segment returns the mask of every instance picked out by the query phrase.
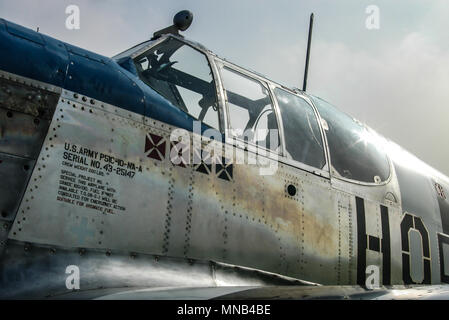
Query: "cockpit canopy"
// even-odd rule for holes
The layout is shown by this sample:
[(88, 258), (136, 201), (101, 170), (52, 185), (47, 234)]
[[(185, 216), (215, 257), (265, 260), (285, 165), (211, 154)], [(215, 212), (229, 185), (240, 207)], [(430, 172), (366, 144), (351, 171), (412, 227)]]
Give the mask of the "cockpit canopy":
[(171, 102), (175, 106), (192, 117), (218, 130), (235, 139), (278, 154), (288, 163), (325, 176), (330, 174), (335, 177), (361, 183), (382, 184), (390, 178), (390, 163), (384, 148), (386, 142), (376, 133), (323, 100), (303, 93), (288, 89), (259, 75), (236, 66), (211, 54), (203, 47), (171, 35), (154, 42), (139, 45), (115, 58), (132, 57), (138, 77), (147, 85)]
[(136, 58), (135, 62), (139, 78), (149, 86), (163, 96), (172, 103), (188, 114), (214, 128), (218, 129), (218, 104), (215, 84), (207, 58), (204, 54), (193, 48), (185, 43), (170, 37)]
[(312, 97), (313, 100), (318, 110), (323, 121), (328, 143), (333, 171), (335, 170), (334, 174), (348, 179), (370, 183), (380, 183), (387, 180), (390, 175), (390, 167), (387, 155), (384, 149), (386, 141), (372, 130), (363, 125), (357, 121), (320, 98)]

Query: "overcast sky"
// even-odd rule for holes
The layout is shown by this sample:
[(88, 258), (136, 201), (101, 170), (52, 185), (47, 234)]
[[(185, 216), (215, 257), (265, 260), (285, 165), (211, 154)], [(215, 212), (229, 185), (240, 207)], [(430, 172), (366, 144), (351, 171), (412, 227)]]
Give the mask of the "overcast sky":
[[(325, 99), (400, 145), (445, 174), (449, 175), (449, 55), (449, 1), (445, 0), (289, 0), (228, 0), (224, 1), (204, 0), (69, 0), (13, 0), (0, 0), (0, 17), (28, 27), (70, 43), (107, 56), (111, 56), (150, 38), (153, 32), (171, 24), (173, 15), (181, 9), (191, 10), (195, 16), (192, 25), (183, 35), (201, 43), (219, 55), (235, 63), (257, 71), (276, 81), (289, 86), (302, 87), (309, 14), (315, 12), (315, 20), (308, 86), (308, 91)], [(64, 10), (70, 3), (80, 7), (80, 30), (67, 30), (65, 24), (67, 15)], [(380, 29), (366, 29), (366, 9), (370, 4), (379, 7)]]

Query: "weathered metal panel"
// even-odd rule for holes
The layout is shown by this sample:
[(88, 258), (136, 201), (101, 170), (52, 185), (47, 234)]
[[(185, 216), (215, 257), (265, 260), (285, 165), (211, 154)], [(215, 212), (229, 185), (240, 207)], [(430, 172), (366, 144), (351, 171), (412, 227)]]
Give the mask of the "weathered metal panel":
[(1, 254), (10, 229), (10, 224), (14, 219), (35, 164), (37, 158), (41, 151), (43, 141), (47, 133), (51, 118), (54, 112), (58, 97), (58, 90), (50, 86), (28, 79), (23, 78), (0, 71), (0, 193), (0, 222), (1, 226), (0, 241), (2, 245), (0, 249)]
[[(233, 217), (234, 204), (233, 199), (234, 195), (233, 188), (233, 183), (228, 181), (219, 179), (216, 174), (215, 165), (202, 163), (194, 166), (192, 173), (192, 183), (189, 195), (190, 205), (188, 209), (184, 235), (185, 233), (185, 242), (184, 246), (186, 255), (197, 258), (206, 258), (209, 253), (212, 259), (219, 261), (225, 261), (229, 256), (229, 244), (233, 237), (230, 233), (228, 221)], [(198, 155), (198, 148), (192, 151)]]
[(328, 180), (322, 178), (319, 180), (314, 176), (309, 174), (304, 180), (303, 184), (304, 196), (304, 208), (302, 214), (303, 225), (304, 255), (304, 271), (307, 276), (303, 279), (313, 279), (319, 276), (323, 279), (321, 283), (329, 284), (337, 282), (338, 254), (339, 244), (338, 239), (339, 233), (338, 214), (336, 195), (330, 187)]
[(351, 195), (340, 192), (337, 192), (336, 196), (337, 206), (337, 216), (339, 229), (338, 242), (337, 273), (336, 284), (352, 284), (356, 283), (357, 269), (356, 261), (357, 257), (357, 251), (355, 250), (356, 230), (356, 218), (352, 199)]
[(35, 161), (35, 160), (18, 157), (0, 153), (0, 174), (1, 178), (0, 185), (0, 207), (1, 215), (0, 220), (12, 221), (13, 220), (21, 200), (21, 196), (25, 190), (26, 184), (31, 174)]
[[(56, 111), (30, 184), (25, 195), (17, 221), (13, 226), (11, 239), (71, 247), (98, 248), (193, 258), (206, 258), (308, 279), (325, 274), (324, 282), (336, 282), (336, 272), (339, 229), (336, 202), (327, 179), (311, 175), (288, 166), (281, 166), (274, 176), (260, 176), (259, 167), (253, 164), (234, 164), (224, 169), (215, 164), (205, 171), (196, 165), (179, 166), (170, 162), (171, 143), (169, 134), (174, 128), (154, 120), (143, 123), (139, 115), (133, 114), (89, 98), (84, 99), (71, 92), (64, 92)], [(289, 182), (295, 184), (298, 194), (287, 198)]]
[(50, 122), (51, 121), (42, 119), (22, 113), (0, 108), (0, 152), (18, 156), (30, 159), (37, 159), (41, 149), (43, 141), (47, 133)]
[(42, 83), (16, 76), (11, 75), (5, 72), (0, 72), (0, 107), (13, 111), (17, 111), (40, 119), (51, 120), (59, 97), (58, 90), (50, 86), (43, 85)]
[[(154, 187), (153, 180), (143, 177), (139, 170), (144, 153), (145, 134), (141, 124), (115, 115), (85, 106), (69, 104), (67, 100), (61, 99), (56, 112), (33, 176), (37, 181), (29, 186), (25, 199), (30, 203), (24, 207), (22, 215), (30, 216), (21, 231), (14, 230), (18, 239), (24, 235), (32, 241), (72, 246), (109, 248), (111, 247), (144, 252), (151, 240), (151, 230), (152, 222), (145, 213), (156, 200), (145, 196), (145, 190), (151, 191)], [(123, 176), (120, 174), (133, 172), (133, 174)], [(44, 230), (55, 230), (51, 234)], [(83, 151), (87, 152), (81, 157)]]
[(240, 164), (233, 164), (233, 179), (229, 181), (215, 178), (212, 182), (203, 186), (211, 189), (211, 198), (218, 202), (219, 208), (218, 212), (221, 216), (221, 229), (217, 236), (217, 242), (222, 240), (223, 260), (236, 265), (238, 260), (244, 263), (242, 265), (271, 271), (280, 270), (282, 250), (277, 224), (268, 219), (270, 209), (267, 203), (278, 198), (279, 185), (274, 185), (269, 196), (264, 192), (265, 178), (260, 175), (256, 166)]

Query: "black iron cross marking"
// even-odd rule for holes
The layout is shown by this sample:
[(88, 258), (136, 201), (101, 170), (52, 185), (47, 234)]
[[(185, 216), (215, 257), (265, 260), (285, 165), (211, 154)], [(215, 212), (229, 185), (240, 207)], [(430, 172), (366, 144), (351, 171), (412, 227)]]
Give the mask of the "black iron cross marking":
[[(204, 150), (198, 149), (194, 149), (194, 156), (193, 154), (194, 160), (195, 165), (196, 163), (195, 170), (198, 172), (206, 174), (210, 174), (212, 167), (210, 153)], [(200, 164), (197, 164), (199, 160)]]
[(145, 148), (145, 153), (147, 153), (147, 157), (155, 159), (160, 161), (164, 159), (165, 157), (165, 149), (166, 143), (164, 139), (160, 136), (149, 133), (146, 137)]
[(233, 165), (229, 164), (229, 160), (225, 158), (222, 158), (221, 161), (217, 161), (216, 166), (216, 173), (218, 177), (218, 178), (223, 179), (228, 181), (232, 181), (233, 177)]

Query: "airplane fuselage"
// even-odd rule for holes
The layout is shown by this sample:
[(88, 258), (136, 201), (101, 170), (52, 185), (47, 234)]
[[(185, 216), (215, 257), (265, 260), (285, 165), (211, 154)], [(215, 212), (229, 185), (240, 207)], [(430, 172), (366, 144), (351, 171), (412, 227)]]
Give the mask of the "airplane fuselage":
[[(0, 19), (0, 204), (2, 228), (0, 232), (0, 297), (65, 293), (66, 266), (77, 265), (80, 269), (83, 288), (134, 286), (173, 286), (265, 283), (259, 279), (244, 282), (251, 276), (211, 278), (210, 273), (220, 263), (325, 285), (365, 285), (370, 265), (378, 269), (380, 285), (425, 284), (447, 283), (449, 279), (449, 221), (448, 180), (388, 141), (388, 175), (381, 181), (366, 182), (335, 175), (325, 122), (318, 121), (326, 163), (319, 169), (290, 160), (285, 152), (262, 151), (256, 146), (251, 148), (230, 138), (226, 129), (229, 120), (227, 104), (230, 98), (221, 79), (222, 69), (229, 68), (267, 84), (272, 98), (278, 84), (227, 62), (199, 46), (195, 48), (206, 55), (215, 78), (221, 133), (210, 140), (203, 134), (209, 127), (177, 107), (150, 87), (125, 66), (126, 56), (112, 59), (81, 49)], [(281, 87), (307, 102), (320, 120), (320, 110), (313, 96)], [(146, 50), (170, 37), (183, 41), (180, 37), (164, 36), (144, 45)], [(187, 153), (189, 161), (173, 161), (173, 156)], [(184, 133), (182, 143), (172, 137), (175, 130)], [(261, 168), (276, 167), (271, 174), (261, 174)], [(223, 151), (219, 157), (210, 150)], [(280, 139), (284, 149), (285, 138)]]

